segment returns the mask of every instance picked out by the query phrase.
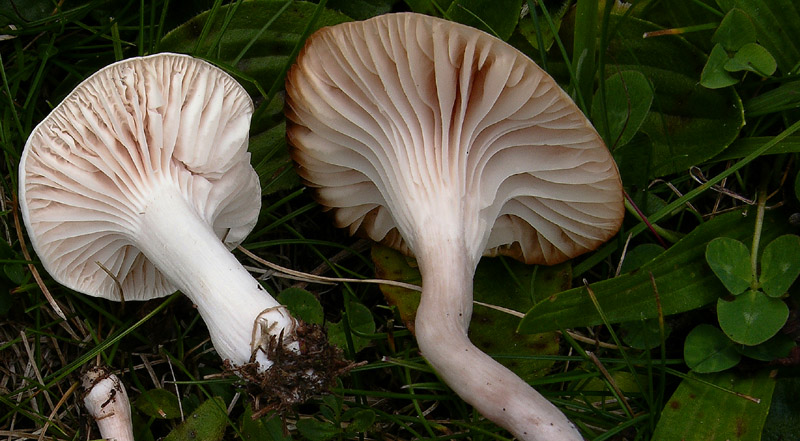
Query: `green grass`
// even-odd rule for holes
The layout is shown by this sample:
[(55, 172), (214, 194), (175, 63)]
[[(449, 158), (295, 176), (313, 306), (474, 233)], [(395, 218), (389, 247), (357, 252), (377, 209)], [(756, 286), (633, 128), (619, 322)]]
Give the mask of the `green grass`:
[[(0, 381), (0, 439), (81, 440), (99, 436), (81, 404), (80, 376), (89, 366), (109, 365), (125, 383), (134, 405), (138, 441), (164, 438), (212, 397), (222, 397), (227, 411), (207, 421), (222, 428), (225, 439), (302, 439), (316, 433), (319, 439), (446, 439), (507, 440), (509, 435), (481, 417), (440, 382), (421, 356), (399, 308), (390, 306), (377, 286), (365, 283), (313, 284), (284, 278), (237, 253), (246, 266), (256, 267), (270, 293), (300, 286), (314, 294), (323, 306), (327, 323), (340, 329), (343, 351), (349, 359), (366, 362), (341, 379), (331, 396), (317, 398), (279, 417), (269, 415), (252, 422), (248, 394), (236, 378), (224, 375), (203, 323), (189, 301), (180, 294), (157, 300), (121, 304), (80, 295), (56, 284), (37, 262), (16, 209), (17, 165), (28, 134), (75, 85), (100, 68), (117, 60), (166, 49), (187, 51), (217, 63), (245, 84), (257, 104), (250, 149), (265, 193), (259, 222), (243, 246), (261, 257), (291, 269), (332, 277), (375, 278), (371, 244), (334, 229), (289, 167), (282, 126), (282, 77), (305, 37), (321, 24), (342, 19), (322, 6), (361, 17), (418, 6), (438, 15), (457, 15), (451, 2), (333, 1), (310, 7), (306, 16), (295, 11), (295, 2), (275, 2), (235, 43), (226, 39), (244, 26), (234, 13), (244, 2), (117, 1), (56, 2), (31, 0), (0, 4), (0, 61), (0, 146), (4, 154), (0, 200)], [(603, 248), (568, 265), (573, 287), (613, 278), (617, 267), (640, 246), (676, 242), (723, 212), (748, 207), (729, 193), (752, 197), (761, 184), (770, 189), (775, 229), (798, 233), (786, 220), (799, 204), (793, 187), (798, 168), (796, 82), (783, 69), (767, 80), (748, 72), (733, 89), (745, 104), (759, 107), (733, 135), (731, 148), (689, 159), (709, 180), (698, 184), (683, 168), (674, 171), (659, 158), (671, 150), (646, 148), (655, 140), (675, 149), (682, 132), (659, 129), (674, 123), (672, 111), (678, 109), (685, 120), (703, 112), (668, 106), (668, 97), (657, 98), (635, 140), (647, 156), (621, 146), (614, 149), (630, 199), (622, 233)], [(681, 381), (690, 381), (683, 359), (684, 336), (698, 323), (717, 323), (713, 308), (698, 308), (669, 317), (649, 316), (657, 343), (649, 350), (631, 348), (632, 324), (618, 324), (615, 306), (598, 297), (595, 307), (605, 322), (548, 335), (554, 351), (510, 356), (499, 349), (497, 359), (538, 366), (528, 381), (566, 413), (590, 440), (649, 440), (656, 431), (667, 402)], [(455, 2), (472, 9), (457, 16), (494, 30), (514, 25), (509, 41), (546, 67), (589, 115), (597, 100), (605, 100), (605, 78), (623, 68), (646, 71), (655, 62), (637, 52), (636, 41), (614, 39), (629, 24), (616, 17), (663, 18), (662, 28), (689, 27), (720, 20), (723, 13), (714, 2), (684, 1), (667, 15), (662, 1), (639, 2), (629, 11), (612, 10), (612, 3), (579, 2), (577, 10), (546, 1), (550, 9), (537, 8), (538, 2), (509, 1), (532, 8), (517, 24), (518, 10), (500, 19), (489, 14), (485, 3)], [(538, 271), (495, 258), (481, 270), (520, 290), (537, 282)], [(710, 49), (712, 29), (684, 35), (701, 62)], [(731, 118), (729, 114), (707, 112), (709, 131)], [(752, 359), (734, 371), (739, 376), (768, 366)], [(180, 35), (168, 33), (204, 11), (211, 11)], [(304, 19), (287, 24), (277, 18), (283, 13)], [(795, 312), (796, 287), (784, 299)], [(672, 49), (675, 37), (660, 37), (660, 45)], [(61, 318), (43, 292), (48, 291), (66, 319)], [(769, 47), (790, 58), (793, 47)], [(588, 55), (581, 63), (573, 58), (573, 49)], [(520, 319), (500, 314), (513, 328)], [(791, 367), (778, 376), (794, 377)], [(638, 208), (648, 222), (636, 218)], [(593, 121), (605, 127), (614, 121)]]

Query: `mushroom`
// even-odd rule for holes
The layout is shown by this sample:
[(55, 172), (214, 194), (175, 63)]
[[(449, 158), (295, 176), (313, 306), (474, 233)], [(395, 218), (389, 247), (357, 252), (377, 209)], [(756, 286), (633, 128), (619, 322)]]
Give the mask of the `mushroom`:
[(474, 346), (466, 336), (472, 309), (472, 279), (481, 255), (509, 255), (531, 264), (556, 264), (595, 248), (618, 232), (624, 212), (621, 181), (612, 157), (591, 124), (554, 80), (523, 54), (502, 41), (474, 28), (414, 13), (398, 13), (325, 28), (310, 36), (286, 80), (288, 133), (297, 170), (321, 204), (333, 210), (335, 223), (416, 256), (423, 283), (414, 329), (421, 352), (451, 389), (487, 417), (523, 440), (581, 440), (581, 435), (562, 413), (520, 378)]
[(84, 406), (97, 423), (102, 438), (113, 441), (134, 441), (133, 427), (129, 399), (125, 388), (117, 376), (104, 367), (94, 367), (85, 373), (82, 378), (82, 385), (85, 391), (84, 400)]
[(209, 63), (184, 55), (166, 53), (120, 61), (104, 68), (81, 83), (33, 130), (22, 154), (19, 169), (19, 196), (21, 213), (31, 241), (44, 267), (57, 282), (82, 293), (114, 300), (145, 300), (165, 296), (179, 289), (192, 300), (207, 325), (212, 342), (220, 356), (237, 366), (257, 361), (264, 370), (272, 364), (259, 344), (282, 336), (284, 345), (296, 351), (295, 320), (243, 267), (230, 252), (254, 227), (260, 208), (260, 185), (247, 150), (252, 101), (243, 88), (230, 76)]

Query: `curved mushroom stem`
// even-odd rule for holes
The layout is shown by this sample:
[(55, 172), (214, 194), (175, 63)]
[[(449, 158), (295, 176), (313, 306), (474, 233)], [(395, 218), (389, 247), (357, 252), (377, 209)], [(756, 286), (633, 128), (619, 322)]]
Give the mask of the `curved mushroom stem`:
[(471, 259), (462, 239), (445, 239), (441, 235), (435, 240), (420, 241), (416, 254), (423, 281), (421, 300), (415, 322), (416, 337), (423, 355), (447, 384), (463, 399), (486, 417), (508, 430), (520, 440), (547, 441), (583, 441), (582, 437), (565, 415), (518, 376), (473, 345), (467, 335), (473, 300), (472, 285), (477, 258)]
[(86, 372), (82, 379), (82, 384), (86, 392), (84, 399), (84, 405), (97, 424), (102, 438), (115, 441), (134, 441), (131, 413), (129, 399), (125, 388), (118, 378), (105, 367), (95, 367)]
[(140, 215), (139, 232), (134, 235), (137, 248), (182, 292), (193, 301), (206, 324), (213, 344), (220, 356), (237, 366), (249, 363), (253, 354), (264, 370), (273, 364), (259, 347), (272, 336), (282, 340), (285, 346), (297, 352), (299, 348), (294, 332), (296, 321), (242, 266), (208, 225), (187, 202), (176, 187), (165, 185), (153, 191), (153, 196)]

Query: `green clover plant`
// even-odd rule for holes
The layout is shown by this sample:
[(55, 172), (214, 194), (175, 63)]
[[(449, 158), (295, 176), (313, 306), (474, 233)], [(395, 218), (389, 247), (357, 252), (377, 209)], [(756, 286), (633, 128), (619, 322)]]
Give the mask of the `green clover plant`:
[(737, 365), (742, 354), (763, 361), (785, 356), (794, 344), (778, 333), (789, 317), (789, 309), (783, 298), (787, 297), (788, 290), (800, 274), (800, 236), (790, 234), (779, 236), (769, 243), (759, 256), (759, 244), (767, 194), (760, 192), (757, 217), (752, 247), (730, 237), (718, 237), (707, 244), (705, 255), (708, 265), (730, 294), (719, 298), (717, 302), (717, 317), (721, 331), (715, 327), (706, 324), (695, 327), (687, 337), (684, 348), (684, 357), (688, 366), (697, 372), (704, 373), (721, 371)]
[(737, 83), (741, 80), (732, 74), (739, 72), (753, 72), (763, 77), (768, 77), (774, 74), (777, 68), (777, 62), (767, 49), (757, 43), (757, 32), (755, 26), (748, 15), (740, 9), (733, 8), (726, 14), (713, 36), (711, 41), (715, 44), (710, 53), (706, 64), (701, 74), (701, 84), (705, 87), (712, 89), (727, 87)]

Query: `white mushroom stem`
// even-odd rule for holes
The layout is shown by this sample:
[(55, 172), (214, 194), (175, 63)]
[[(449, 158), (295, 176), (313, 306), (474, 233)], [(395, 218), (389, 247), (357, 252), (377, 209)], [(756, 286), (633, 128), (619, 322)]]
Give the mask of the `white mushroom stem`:
[(96, 421), (102, 438), (113, 441), (134, 441), (130, 405), (128, 396), (125, 388), (116, 375), (108, 373), (107, 369), (95, 368), (85, 374), (83, 380), (84, 387), (88, 389), (84, 399), (84, 405), (89, 413)]
[(447, 384), (461, 397), (487, 418), (508, 430), (520, 440), (545, 441), (582, 441), (582, 437), (572, 423), (558, 409), (518, 376), (473, 345), (467, 334), (472, 311), (473, 279), (478, 257), (472, 258), (462, 235), (454, 232), (463, 231), (463, 227), (454, 224), (436, 228), (436, 232), (431, 232), (432, 222), (416, 246), (415, 252), (423, 282), (421, 300), (415, 320), (416, 337), (423, 355)]
[[(298, 350), (299, 346), (294, 337), (295, 320), (244, 268), (219, 239), (207, 222), (202, 220), (173, 185), (166, 184), (154, 191), (140, 216), (139, 231), (133, 235), (137, 248), (182, 292), (193, 301), (207, 326), (213, 344), (220, 356), (238, 366), (249, 362), (256, 345), (268, 343), (269, 334), (279, 338), (283, 332), (283, 343), (293, 350)], [(262, 350), (258, 351), (256, 359), (264, 370), (272, 365)]]

